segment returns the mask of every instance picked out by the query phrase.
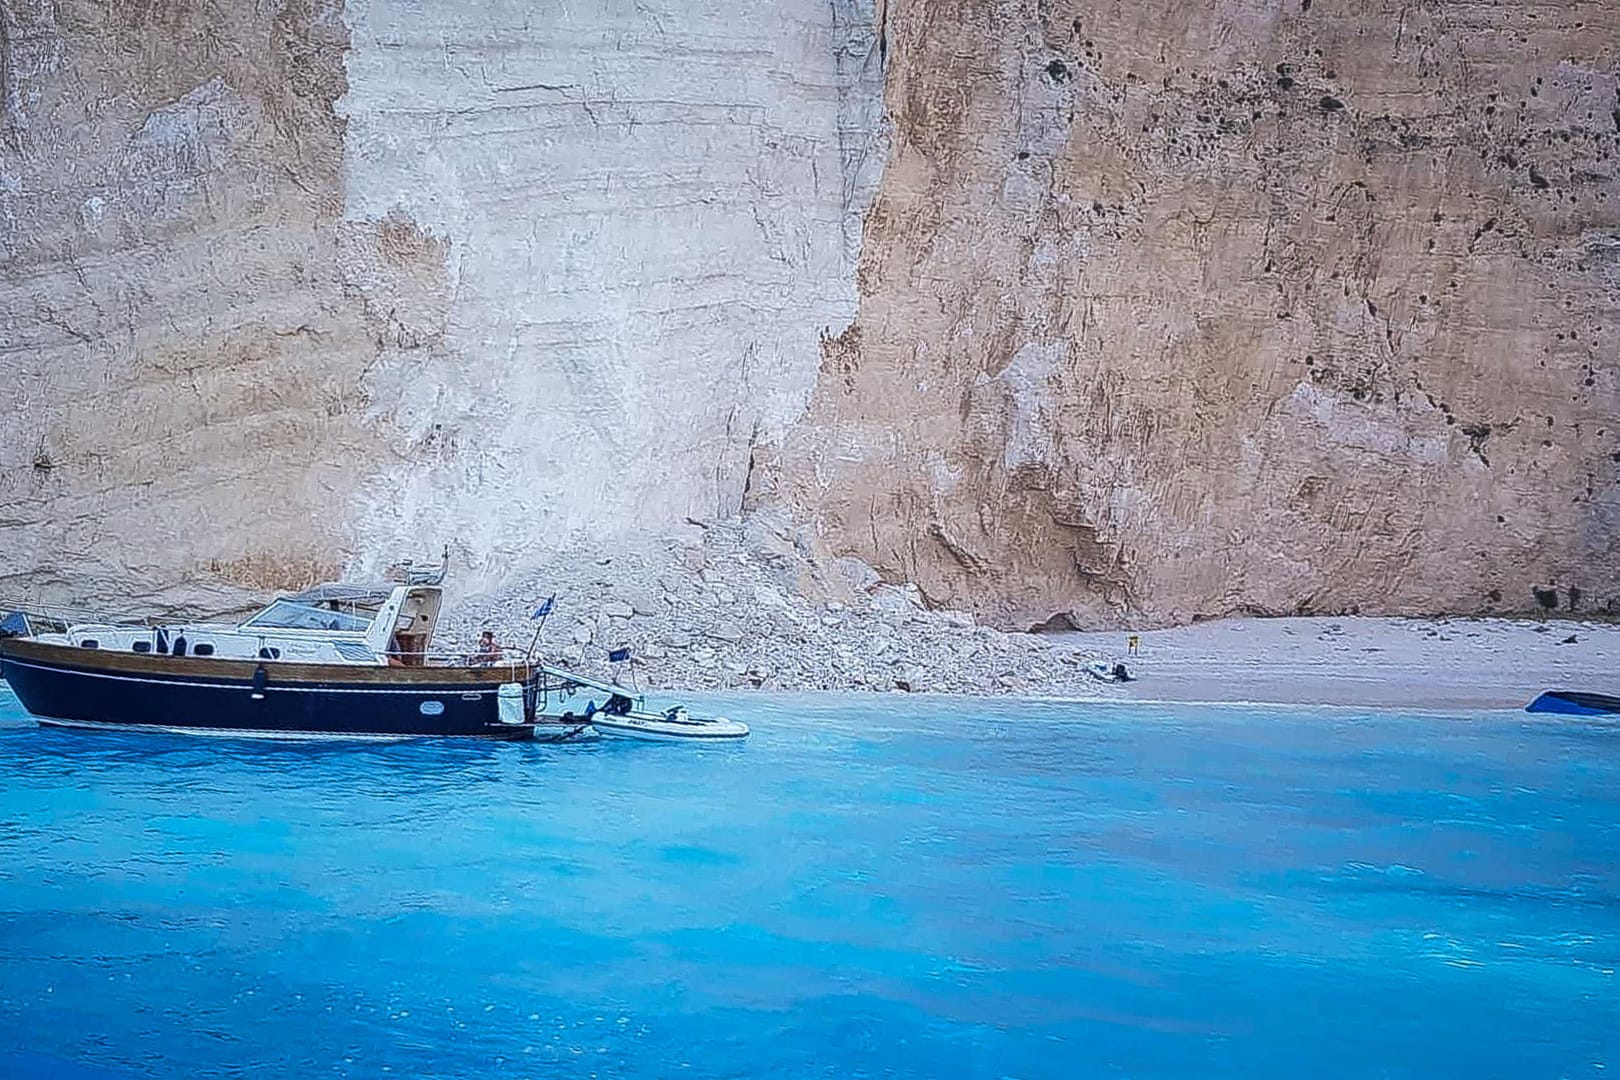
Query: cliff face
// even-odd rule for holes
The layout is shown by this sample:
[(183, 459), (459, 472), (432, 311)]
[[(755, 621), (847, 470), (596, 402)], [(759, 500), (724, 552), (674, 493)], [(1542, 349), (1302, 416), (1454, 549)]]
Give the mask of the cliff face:
[(865, 208), (880, 172), (881, 68), (868, 62), (874, 22), (863, 0), (788, 0), (762, 14), (740, 0), (550, 5), (221, 0), (151, 4), (0, 0), (0, 81), (5, 85), (0, 217), (7, 271), (0, 285), (0, 402), (13, 420), (0, 434), (0, 542), (14, 593), (98, 599), (127, 585), (150, 599), (198, 600), (198, 590), (282, 584), (453, 546), (462, 587), (483, 585), (576, 531), (630, 531), (738, 509), (754, 444), (801, 414), (816, 376), (820, 338), (855, 315), (854, 265)]
[(210, 590), (285, 584), (452, 545), (462, 586), (486, 585), (572, 534), (630, 532), (773, 500), (813, 520), (830, 543), (945, 602), (1006, 624), (1177, 620), (1232, 611), (1478, 611), (1611, 602), (1620, 511), (1615, 337), (1620, 295), (1620, 8), (1577, 3), (1506, 7), (1468, 2), (1097, 3), (925, 0), (497, 3), (0, 0), (0, 409), (0, 592), (92, 599), (129, 586), (150, 598), (196, 602)]
[(419, 537), (453, 536), (473, 562), (496, 573), (575, 530), (624, 531), (737, 511), (754, 445), (801, 414), (814, 381), (821, 331), (845, 326), (855, 313), (854, 261), (860, 222), (882, 160), (860, 157), (862, 99), (876, 117), (882, 86), (839, 64), (872, 27), (856, 3), (795, 0), (762, 11), (740, 0), (706, 3), (429, 3), (350, 2), (344, 13), (353, 33), (348, 68), (345, 210), (350, 221), (399, 220), (442, 243), (442, 273), (430, 308), (387, 284), (361, 290), (365, 308), (411, 324), (386, 340), (367, 379), (371, 415), (388, 434), (394, 463), (369, 475), (356, 524), (360, 550), (375, 553)]
[(936, 599), (1014, 624), (1164, 622), (1235, 612), (1472, 612), (1615, 604), (1620, 450), (1620, 182), (1620, 7), (1588, 4), (1362, 3), (974, 2), (891, 3), (885, 32), (894, 148), (866, 229), (859, 319), (826, 347), (812, 409), (784, 444), (774, 469), (779, 492), (816, 512), (834, 541)]
[(333, 12), (295, 1), (272, 13), (251, 5), (114, 4), (7, 0), (0, 4), (0, 245), (6, 265), (0, 288), (0, 538), (7, 594), (40, 588), (47, 594), (104, 584), (157, 592), (181, 579), (265, 584), (335, 566), (345, 537), (341, 516), (328, 511), (356, 493), (355, 458), (376, 457), (381, 445), (361, 420), (360, 378), (373, 352), (362, 313), (349, 299), (339, 263), (343, 127), (331, 107), (344, 90), (343, 59), (349, 33)]

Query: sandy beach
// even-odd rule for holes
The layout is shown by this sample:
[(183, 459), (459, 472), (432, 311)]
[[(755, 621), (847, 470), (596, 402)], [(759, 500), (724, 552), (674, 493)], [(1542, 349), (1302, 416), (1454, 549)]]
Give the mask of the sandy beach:
[[(1089, 696), (1173, 702), (1231, 702), (1431, 709), (1519, 709), (1549, 688), (1620, 694), (1620, 624), (1575, 619), (1331, 617), (1219, 619), (1181, 627), (1141, 632), (1139, 654), (1128, 654), (1128, 630), (1008, 634), (979, 624), (967, 613), (927, 610), (916, 590), (885, 584), (872, 569), (852, 559), (830, 560), (798, 536), (791, 522), (756, 514), (746, 521), (710, 523), (641, 544), (567, 553), (496, 594), (479, 597), (450, 612), (446, 638), (470, 644), (479, 629), (492, 627), (502, 642), (527, 643), (534, 598), (557, 594), (560, 614), (546, 625), (539, 647), (563, 665), (603, 676), (607, 648), (629, 647), (648, 685), (686, 690), (863, 690), (1067, 698)], [(1124, 684), (1101, 683), (1088, 676), (1087, 666), (1099, 660), (1126, 663), (1137, 680)]]
[(1342, 618), (1230, 619), (1140, 634), (1140, 656), (1127, 656), (1127, 634), (1078, 632), (1055, 635), (1068, 644), (1126, 663), (1138, 681), (1108, 689), (1111, 694), (1139, 700), (1278, 703), (1443, 709), (1520, 708), (1544, 689), (1567, 688), (1620, 694), (1620, 625), (1563, 620)]

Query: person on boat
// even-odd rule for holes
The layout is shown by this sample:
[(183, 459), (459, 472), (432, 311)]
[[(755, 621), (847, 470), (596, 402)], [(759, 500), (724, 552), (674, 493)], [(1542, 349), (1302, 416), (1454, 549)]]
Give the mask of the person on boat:
[(502, 650), (496, 642), (492, 631), (486, 629), (481, 633), (478, 645), (473, 657), (474, 662), (485, 664), (493, 664), (499, 662), (502, 658)]

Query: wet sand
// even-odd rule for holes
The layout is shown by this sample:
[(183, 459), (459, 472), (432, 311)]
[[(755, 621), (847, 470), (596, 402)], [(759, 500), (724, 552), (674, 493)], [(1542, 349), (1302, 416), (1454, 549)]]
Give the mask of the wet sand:
[(1620, 625), (1559, 620), (1446, 619), (1340, 618), (1233, 619), (1140, 634), (1140, 655), (1128, 656), (1126, 632), (1053, 634), (1065, 643), (1126, 663), (1138, 681), (1106, 688), (1110, 694), (1139, 700), (1277, 703), (1444, 709), (1521, 708), (1545, 689), (1577, 689), (1620, 695)]

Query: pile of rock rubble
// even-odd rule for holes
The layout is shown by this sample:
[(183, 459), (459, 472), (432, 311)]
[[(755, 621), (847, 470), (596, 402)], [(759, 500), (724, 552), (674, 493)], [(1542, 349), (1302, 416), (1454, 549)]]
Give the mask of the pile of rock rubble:
[[(639, 684), (660, 689), (814, 689), (1079, 696), (1098, 692), (1084, 666), (1094, 658), (1033, 634), (1007, 633), (977, 624), (968, 613), (927, 610), (916, 587), (887, 584), (859, 560), (830, 558), (803, 529), (768, 513), (739, 520), (696, 524), (661, 537), (603, 545), (584, 542), (549, 558), (524, 582), (463, 602), (446, 614), (440, 640), (449, 647), (470, 650), (480, 630), (491, 629), (508, 652), (524, 653), (540, 626), (536, 654), (546, 661), (596, 676), (615, 674), (608, 653), (628, 648)], [(540, 624), (530, 618), (538, 603), (555, 594), (554, 611)], [(632, 674), (620, 664), (616, 673), (626, 679)]]

